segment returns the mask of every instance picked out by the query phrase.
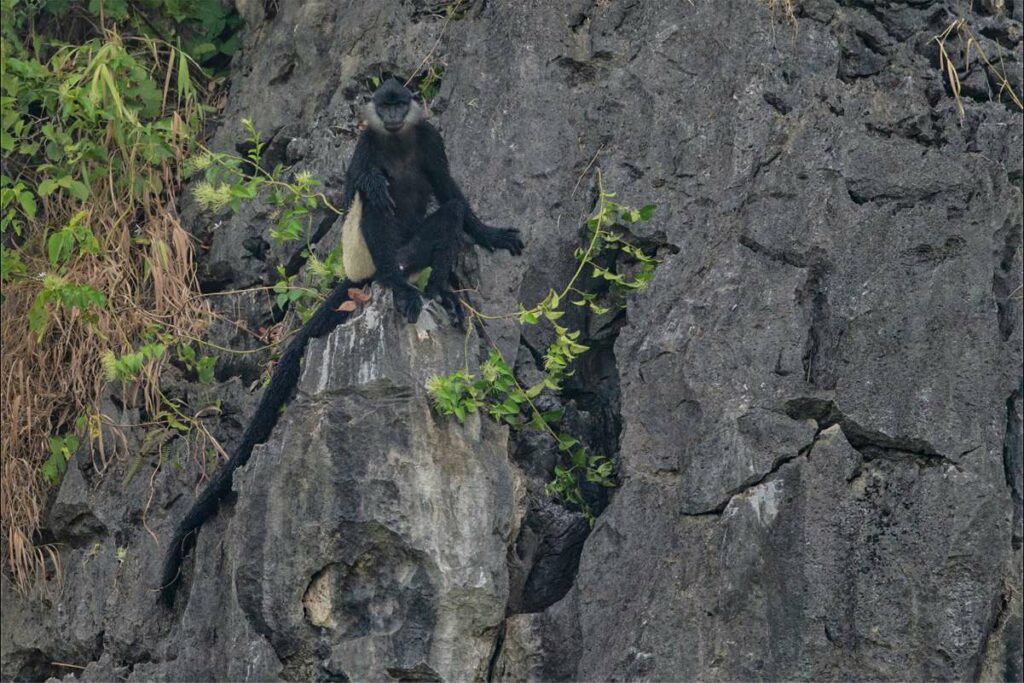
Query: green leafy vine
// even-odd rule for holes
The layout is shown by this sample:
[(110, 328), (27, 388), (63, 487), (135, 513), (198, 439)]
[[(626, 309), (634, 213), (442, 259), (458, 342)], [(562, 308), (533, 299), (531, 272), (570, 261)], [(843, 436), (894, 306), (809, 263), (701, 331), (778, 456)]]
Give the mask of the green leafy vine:
[[(278, 245), (306, 239), (313, 233), (312, 222), (314, 212), (323, 209), (339, 215), (343, 214), (320, 189), (320, 182), (306, 171), (295, 172), (289, 182), (290, 168), (280, 164), (269, 170), (263, 167), (264, 140), (249, 118), (242, 118), (242, 125), (246, 133), (245, 141), (248, 151), (245, 157), (204, 149), (186, 163), (186, 174), (193, 177), (203, 175), (193, 188), (193, 194), (201, 208), (213, 212), (224, 210), (239, 211), (243, 202), (259, 197), (272, 207), (270, 236)], [(304, 321), (311, 315), (329, 283), (344, 277), (340, 241), (323, 259), (319, 258), (308, 244), (302, 254), (307, 267), (303, 275), (287, 275), (282, 264), (276, 269), (280, 278), (274, 285), (275, 302), (281, 309), (293, 304)]]
[[(489, 356), (477, 373), (469, 372), (468, 367), (448, 375), (433, 377), (427, 387), (438, 412), (464, 420), (467, 414), (485, 410), (489, 416), (518, 430), (533, 429), (547, 434), (562, 455), (545, 492), (580, 508), (588, 522), (594, 524), (594, 514), (581, 489), (580, 480), (606, 487), (614, 487), (613, 462), (603, 454), (592, 452), (575, 437), (561, 430), (562, 411), (542, 411), (534, 401), (544, 390), (561, 392), (565, 379), (573, 374), (572, 364), (590, 348), (581, 341), (581, 332), (562, 323), (567, 304), (584, 308), (597, 315), (607, 314), (613, 306), (624, 307), (623, 294), (646, 289), (660, 260), (629, 241), (623, 226), (650, 220), (657, 206), (650, 204), (638, 209), (612, 202), (615, 193), (605, 192), (601, 175), (597, 172), (598, 200), (596, 209), (587, 221), (586, 244), (573, 252), (579, 266), (560, 292), (550, 291), (542, 301), (530, 308), (520, 307), (519, 312), (502, 315), (488, 315), (463, 302), (473, 318), (480, 322), (518, 317), (520, 324), (537, 325), (545, 321), (555, 334), (544, 355), (544, 377), (532, 386), (523, 386), (497, 347), (493, 345)], [(598, 302), (606, 300), (598, 293), (596, 284), (608, 282), (608, 306)], [(628, 272), (621, 272), (616, 265), (623, 254), (633, 265)], [(589, 292), (582, 283), (589, 278), (595, 285)]]

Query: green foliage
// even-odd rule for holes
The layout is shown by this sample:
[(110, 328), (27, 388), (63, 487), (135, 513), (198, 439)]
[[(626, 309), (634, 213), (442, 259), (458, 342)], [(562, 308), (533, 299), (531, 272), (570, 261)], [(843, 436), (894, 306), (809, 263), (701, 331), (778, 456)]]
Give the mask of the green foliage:
[(60, 229), (50, 234), (47, 240), (47, 255), (51, 266), (60, 267), (75, 255), (76, 247), (79, 255), (98, 255), (100, 250), (99, 242), (89, 226), (82, 224), (86, 215), (86, 211), (78, 211), (67, 224)]
[(297, 275), (287, 276), (283, 266), (278, 266), (278, 273), (281, 279), (276, 282), (273, 287), (276, 305), (283, 310), (294, 306), (303, 322), (309, 318), (315, 310), (320, 299), (315, 289), (296, 285)]
[[(587, 244), (575, 251), (579, 268), (561, 293), (551, 291), (541, 302), (529, 309), (522, 306), (516, 315), (522, 325), (535, 325), (546, 322), (554, 332), (554, 340), (544, 353), (544, 377), (532, 386), (523, 388), (499, 351), (495, 347), (476, 375), (466, 369), (430, 379), (428, 389), (438, 413), (455, 416), (461, 423), (468, 414), (484, 410), (494, 419), (517, 429), (532, 429), (547, 433), (562, 455), (545, 492), (580, 508), (590, 523), (594, 522), (593, 511), (581, 492), (580, 479), (606, 487), (613, 486), (613, 463), (605, 456), (591, 452), (574, 437), (559, 430), (561, 411), (540, 411), (532, 401), (545, 390), (560, 391), (565, 379), (572, 374), (572, 364), (589, 348), (580, 342), (581, 332), (560, 323), (565, 315), (565, 305), (570, 295), (578, 297), (569, 301), (572, 305), (585, 308), (595, 315), (604, 315), (614, 307), (623, 307), (623, 294), (643, 290), (652, 280), (658, 259), (630, 241), (622, 227), (651, 219), (655, 209), (654, 204), (637, 209), (611, 202), (613, 194), (604, 192), (598, 175), (599, 199), (597, 208), (587, 222)], [(588, 271), (596, 284), (593, 291), (582, 290), (580, 282)], [(510, 316), (488, 316), (471, 309), (471, 314), (482, 321)], [(619, 262), (629, 266), (620, 272)], [(606, 292), (598, 292), (603, 282)]]
[(445, 70), (443, 65), (437, 64), (432, 64), (427, 66), (426, 73), (419, 82), (417, 89), (423, 102), (429, 103), (439, 94), (441, 82)]
[(276, 213), (277, 227), (271, 230), (271, 236), (279, 242), (285, 242), (301, 239), (311, 231), (311, 210), (318, 208), (318, 200), (312, 189), (319, 184), (308, 172), (300, 172), (295, 175), (293, 182), (285, 185), (283, 189), (277, 187), (268, 195), (268, 202), (273, 206), (278, 207)]
[[(0, 281), (3, 285), (3, 376), (12, 389), (2, 397), (4, 416), (14, 427), (0, 435), (4, 471), (2, 528), (8, 565), (19, 588), (26, 588), (31, 575), (46, 572), (45, 555), (35, 544), (46, 487), (58, 482), (79, 437), (96, 439), (100, 428), (78, 424), (75, 415), (94, 415), (102, 383), (95, 381), (101, 368), (122, 382), (139, 378), (148, 414), (159, 421), (158, 409), (165, 407), (157, 377), (166, 342), (139, 338), (154, 317), (181, 334), (197, 334), (206, 305), (191, 290), (195, 283), (189, 243), (174, 210), (179, 160), (189, 155), (209, 108), (202, 102), (218, 91), (209, 71), (224, 67), (237, 44), (238, 15), (223, 0), (0, 0), (0, 154)], [(197, 357), (192, 368), (201, 379), (211, 375), (211, 361)], [(118, 358), (114, 353), (141, 343), (139, 350)], [(9, 468), (10, 461), (27, 463), (30, 467)], [(77, 437), (64, 431), (74, 420)]]
[(5, 12), (12, 12), (11, 28), (23, 31), (30, 25), (53, 23), (65, 24), (70, 20), (84, 16), (90, 21), (106, 27), (116, 25), (143, 36), (172, 43), (180, 43), (182, 50), (193, 59), (207, 67), (215, 67), (235, 53), (240, 45), (237, 32), (241, 25), (241, 19), (228, 3), (217, 0), (70, 0), (39, 0), (24, 2), (20, 0), (5, 0), (3, 7)]
[(89, 416), (82, 415), (74, 421), (74, 431), (60, 435), (50, 436), (48, 440), (49, 450), (47, 458), (42, 463), (41, 472), (44, 479), (49, 485), (57, 485), (61, 481), (69, 463), (79, 449), (80, 441), (76, 434), (87, 433), (91, 438), (98, 429), (98, 419), (94, 420)]
[[(180, 146), (198, 132), (203, 109), (192, 77), (193, 65), (218, 55), (230, 55), (237, 47), (238, 16), (220, 0), (110, 0), (26, 2), (22, 0), (0, 0), (3, 17), (1, 50), (3, 77), (0, 89), (0, 146), (6, 161), (0, 180), (0, 231), (22, 236), (27, 225), (41, 220), (40, 205), (56, 208), (63, 203), (83, 205), (95, 196), (111, 196), (132, 201), (162, 190), (166, 177), (160, 164), (174, 159)], [(80, 34), (94, 33), (77, 44), (68, 44), (60, 36), (35, 33), (36, 26), (75, 26)], [(60, 252), (66, 232), (50, 250)], [(6, 278), (20, 273), (8, 267)]]
[(61, 480), (69, 462), (78, 448), (79, 440), (72, 432), (59, 436), (50, 436), (49, 441), (49, 455), (43, 463), (41, 471), (45, 480), (52, 485), (58, 484)]
[[(455, 1), (447, 3), (445, 9), (445, 17), (451, 21), (458, 21), (465, 17), (469, 10), (468, 3), (465, 3), (465, 0), (455, 0)], [(467, 5), (465, 8), (463, 4)]]
[(315, 254), (308, 251), (304, 252), (307, 267), (312, 275), (321, 282), (328, 283), (335, 279), (344, 279), (344, 270), (342, 259), (341, 243), (339, 242), (322, 260)]
[[(35, 194), (28, 189), (24, 181), (19, 180), (15, 182), (5, 182), (0, 190), (0, 206), (3, 210), (0, 220), (0, 234), (9, 231), (20, 237), (24, 227), (24, 219), (34, 220), (37, 214), (37, 199)], [(15, 137), (7, 130), (8, 126), (4, 125), (0, 130), (0, 148), (5, 156), (15, 148)], [(5, 109), (4, 120), (9, 116)]]
[[(275, 225), (270, 230), (271, 239), (280, 244), (309, 239), (312, 234), (313, 212), (322, 209), (341, 214), (319, 190), (320, 182), (307, 172), (294, 173), (289, 181), (290, 169), (279, 164), (269, 172), (262, 167), (265, 144), (250, 119), (242, 119), (246, 135), (245, 141), (248, 151), (245, 157), (205, 150), (186, 162), (186, 173), (191, 176), (202, 174), (202, 180), (193, 185), (194, 196), (201, 207), (214, 212), (224, 210), (239, 211), (244, 201), (261, 198), (274, 208), (271, 213)], [(331, 281), (344, 278), (340, 240), (322, 260), (308, 246), (302, 253), (308, 267), (303, 276), (286, 275), (283, 266), (278, 266), (279, 280), (274, 284), (275, 302), (282, 310), (294, 304), (303, 321), (309, 318)]]
[(107, 299), (102, 292), (87, 284), (75, 284), (56, 274), (45, 274), (42, 280), (42, 287), (28, 312), (29, 327), (36, 335), (38, 341), (42, 340), (47, 331), (55, 308), (69, 313), (77, 310), (83, 323), (92, 325), (97, 319), (96, 310), (104, 307)]
[(214, 372), (217, 358), (214, 356), (204, 356), (198, 355), (194, 348), (188, 344), (179, 344), (176, 349), (178, 359), (183, 362), (187, 369), (195, 374), (197, 381), (202, 384), (211, 384), (214, 380)]
[(264, 144), (260, 134), (249, 119), (242, 119), (246, 134), (246, 142), (249, 149), (245, 158), (234, 155), (205, 150), (187, 161), (185, 167), (186, 175), (193, 176), (203, 172), (203, 179), (193, 187), (194, 196), (201, 207), (214, 212), (228, 208), (236, 212), (240, 210), (243, 201), (261, 196), (274, 208), (272, 216), (276, 221), (269, 234), (278, 244), (307, 239), (311, 233), (311, 212), (323, 207), (336, 211), (317, 189), (320, 183), (307, 172), (296, 173), (290, 182), (285, 179), (290, 170), (279, 164), (269, 172), (261, 167)]
[[(17, 176), (0, 175), (0, 214), (3, 228), (21, 236), (26, 223), (36, 221), (40, 203), (86, 203), (94, 193), (106, 190), (130, 200), (164, 190), (160, 163), (173, 158), (181, 135), (198, 126), (198, 111), (193, 109), (191, 121), (165, 115), (163, 86), (147, 48), (129, 48), (116, 33), (103, 38), (94, 38), (79, 46), (54, 46), (48, 57), (40, 58), (4, 41), (3, 49), (4, 80), (0, 100), (4, 114), (0, 118), (0, 147), (11, 160), (10, 168)], [(196, 97), (184, 54), (172, 47), (152, 45), (179, 62), (178, 97), (194, 104)]]
[(432, 267), (428, 266), (419, 272), (416, 278), (414, 285), (420, 293), (424, 293), (432, 272)]
[(241, 44), (238, 32), (241, 26), (241, 19), (229, 3), (218, 0), (143, 0), (141, 4), (150, 10), (150, 14), (157, 17), (157, 25), (166, 39), (180, 36), (184, 52), (205, 66), (216, 66), (218, 59), (232, 57)]
[(26, 272), (26, 266), (22, 260), (19, 251), (15, 249), (8, 249), (6, 246), (0, 245), (0, 282), (5, 282), (17, 276), (23, 276)]
[[(50, 315), (61, 309), (81, 309), (85, 322), (95, 321), (94, 307), (103, 307), (106, 297), (93, 286), (69, 282), (65, 276), (79, 258), (100, 256), (101, 247), (89, 215), (118, 212), (127, 216), (135, 204), (163, 191), (166, 174), (162, 164), (173, 159), (183, 141), (198, 129), (201, 115), (186, 53), (149, 36), (127, 43), (109, 22), (150, 25), (123, 0), (91, 0), (87, 6), (72, 2), (25, 3), (18, 0), (3, 0), (2, 63), (4, 76), (0, 90), (0, 147), (5, 157), (4, 173), (0, 175), (0, 232), (16, 236), (4, 243), (0, 273), (3, 283), (28, 275), (30, 262), (53, 269), (40, 279), (42, 286), (28, 313), (31, 327), (41, 341), (50, 323)], [(52, 37), (30, 33), (35, 24), (69, 16), (73, 9), (93, 14), (110, 29), (75, 46)], [(183, 13), (189, 6), (204, 17), (212, 16), (210, 8), (220, 2), (191, 1), (166, 4)], [(167, 107), (167, 97), (173, 96), (179, 106), (172, 114)], [(96, 203), (108, 204), (111, 197), (116, 205), (91, 211)], [(176, 89), (168, 89), (170, 75), (176, 70)], [(155, 9), (161, 4), (150, 1), (142, 4)], [(27, 33), (33, 39), (27, 46), (23, 38)]]
[(109, 351), (102, 356), (103, 369), (107, 379), (111, 381), (131, 382), (139, 379), (146, 365), (151, 362), (156, 362), (162, 359), (167, 348), (165, 344), (159, 343), (149, 343), (141, 346), (135, 351), (119, 356)]
[[(648, 255), (640, 247), (630, 243), (615, 229), (615, 225), (629, 225), (650, 220), (656, 208), (652, 203), (639, 209), (623, 206), (609, 200), (614, 194), (606, 194), (597, 211), (587, 222), (589, 236), (593, 240), (594, 250), (589, 256), (577, 249), (576, 256), (592, 266), (591, 276), (609, 281), (613, 293), (622, 295), (631, 291), (644, 289), (653, 278), (658, 261), (653, 255)], [(601, 266), (597, 261), (598, 254), (615, 255), (617, 252), (623, 254), (639, 266), (631, 273), (619, 273), (614, 269)], [(584, 300), (572, 302), (577, 305), (588, 305), (596, 313), (604, 313), (593, 303), (593, 297), (587, 298), (587, 293), (581, 293)]]

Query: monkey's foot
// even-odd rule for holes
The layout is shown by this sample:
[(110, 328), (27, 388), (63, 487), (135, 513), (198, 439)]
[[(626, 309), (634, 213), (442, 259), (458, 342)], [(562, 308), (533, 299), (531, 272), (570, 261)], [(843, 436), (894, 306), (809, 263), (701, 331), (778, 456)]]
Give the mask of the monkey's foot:
[(519, 230), (515, 228), (496, 228), (491, 238), (491, 243), (494, 249), (502, 249), (508, 251), (514, 255), (520, 255), (524, 247)]
[(418, 319), (423, 306), (423, 301), (418, 290), (411, 286), (404, 283), (400, 283), (404, 286), (394, 288), (394, 300), (398, 311), (411, 324), (415, 323)]
[(446, 312), (453, 327), (464, 329), (465, 325), (465, 311), (457, 294), (449, 290), (442, 290), (436, 294), (436, 297)]

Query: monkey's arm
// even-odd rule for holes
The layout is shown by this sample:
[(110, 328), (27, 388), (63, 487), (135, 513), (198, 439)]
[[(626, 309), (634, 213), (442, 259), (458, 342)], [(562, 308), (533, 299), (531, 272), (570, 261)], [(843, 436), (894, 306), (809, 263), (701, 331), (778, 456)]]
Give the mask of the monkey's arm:
[(465, 217), (462, 227), (475, 243), (489, 250), (504, 249), (515, 255), (519, 255), (523, 249), (523, 243), (518, 230), (514, 228), (498, 228), (486, 225), (476, 215), (456, 182), (451, 176), (443, 140), (437, 130), (428, 123), (423, 122), (418, 128), (426, 152), (424, 162), (433, 191), (439, 205), (455, 198), (465, 206)]
[(371, 160), (372, 154), (371, 145), (365, 132), (359, 139), (346, 172), (346, 178), (342, 208), (347, 211), (358, 190), (362, 194), (364, 201), (381, 210), (394, 213), (395, 203), (389, 192), (387, 177), (381, 169), (372, 165)]

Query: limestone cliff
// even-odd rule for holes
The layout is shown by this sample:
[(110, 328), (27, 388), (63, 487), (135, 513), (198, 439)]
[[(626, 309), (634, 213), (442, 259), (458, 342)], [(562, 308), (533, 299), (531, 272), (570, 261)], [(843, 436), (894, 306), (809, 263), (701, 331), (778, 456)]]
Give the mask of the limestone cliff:
[[(460, 269), (493, 311), (536, 300), (570, 276), (582, 218), (593, 208), (592, 163), (624, 202), (660, 206), (641, 236), (667, 252), (651, 286), (611, 321), (583, 321), (591, 348), (561, 401), (577, 433), (616, 460), (619, 486), (601, 499), (595, 527), (542, 495), (556, 452), (544, 441), (473, 417), (463, 425), (430, 412), (425, 377), (478, 362), (477, 346), (429, 310), (417, 327), (402, 324), (379, 289), (367, 309), (307, 350), (299, 395), (235, 481), (236, 495), (200, 534), (175, 613), (159, 610), (152, 590), (163, 539), (191, 501), (200, 466), (171, 446), (156, 478), (124, 461), (103, 475), (73, 466), (51, 506), (48, 533), (63, 544), (64, 583), (24, 598), (3, 585), (3, 679), (150, 680), (1021, 680), (1022, 118), (976, 59), (963, 77), (963, 119), (937, 65), (936, 37), (961, 11), (991, 56), (1001, 52), (1010, 84), (1021, 93), (1022, 0), (905, 0), (801, 0), (794, 25), (755, 0), (475, 0), (447, 24), (437, 2), (237, 1), (247, 26), (214, 146), (232, 150), (244, 115), (269, 139), (268, 157), (310, 172), (337, 193), (355, 137), (353, 109), (374, 73), (414, 71), (426, 56), (447, 66), (432, 113), (447, 142), (453, 172), (482, 218), (524, 231), (525, 256), (467, 254)], [(298, 268), (298, 252), (270, 246), (268, 209), (255, 202), (221, 223), (184, 205), (190, 229), (211, 245), (201, 267), (208, 291), (272, 283), (275, 264)], [(230, 447), (255, 403), (256, 358), (224, 357), (213, 389), (168, 378), (170, 389), (222, 399), (218, 437)], [(488, 333), (526, 377), (548, 339), (542, 330), (502, 323)], [(248, 293), (217, 305), (254, 329), (271, 321), (267, 297)], [(254, 343), (226, 324), (211, 331), (219, 344), (241, 348)], [(333, 216), (316, 216), (321, 246), (337, 238)]]

